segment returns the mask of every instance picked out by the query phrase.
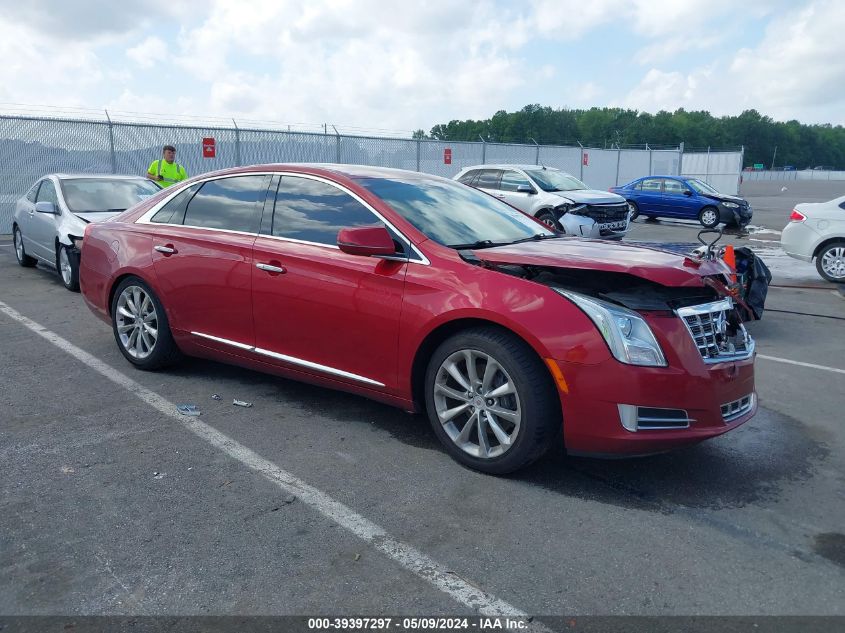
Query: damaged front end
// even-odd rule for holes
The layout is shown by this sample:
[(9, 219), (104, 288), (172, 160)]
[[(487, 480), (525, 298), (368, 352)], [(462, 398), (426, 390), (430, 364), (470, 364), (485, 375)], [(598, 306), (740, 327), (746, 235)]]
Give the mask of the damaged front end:
[[(734, 293), (728, 275), (715, 273), (712, 267), (702, 270), (697, 284), (670, 286), (627, 272), (585, 268), (565, 268), (561, 266), (505, 263), (486, 261), (489, 251), (484, 251), (485, 261), (472, 254), (464, 258), (471, 262), (510, 275), (548, 286), (577, 305), (595, 324), (616, 359), (626, 364), (657, 367), (668, 365), (650, 327), (651, 317), (676, 317), (682, 321), (704, 362), (708, 364), (750, 358), (754, 352), (754, 342), (744, 327), (742, 313), (748, 309)], [(686, 258), (693, 270), (703, 261)]]

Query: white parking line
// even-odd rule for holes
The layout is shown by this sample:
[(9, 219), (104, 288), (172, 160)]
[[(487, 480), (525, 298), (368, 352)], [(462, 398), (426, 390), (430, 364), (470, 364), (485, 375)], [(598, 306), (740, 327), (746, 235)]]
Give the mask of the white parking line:
[(803, 362), (772, 356), (757, 354), (756, 358), (761, 358), (766, 360), (799, 366), (827, 371), (836, 373), (845, 374), (845, 369), (841, 369), (827, 366)]
[[(186, 429), (273, 483), (286, 492), (295, 495), (304, 503), (363, 540), (414, 574), (481, 615), (504, 616), (527, 619), (528, 615), (506, 602), (487, 593), (461, 578), (444, 566), (413, 547), (391, 537), (384, 529), (318, 489), (313, 487), (219, 431), (193, 417), (187, 417), (177, 413), (175, 405), (58, 335), (26, 317), (1, 301), (0, 311), (83, 363), (109, 380), (131, 392), (147, 404), (173, 419)], [(534, 628), (544, 628), (535, 624)]]

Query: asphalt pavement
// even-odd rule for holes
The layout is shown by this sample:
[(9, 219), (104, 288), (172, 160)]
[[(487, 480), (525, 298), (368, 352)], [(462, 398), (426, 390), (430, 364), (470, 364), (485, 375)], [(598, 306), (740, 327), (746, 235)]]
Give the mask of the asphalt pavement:
[[(134, 370), (120, 355), (108, 326), (91, 315), (78, 294), (65, 291), (52, 270), (18, 268), (8, 238), (0, 241), (0, 456), (5, 467), (0, 483), (0, 614), (266, 615), (281, 614), (457, 614), (508, 607), (528, 614), (675, 615), (845, 615), (845, 432), (843, 422), (845, 301), (838, 289), (808, 274), (794, 278), (777, 271), (763, 320), (749, 326), (758, 343), (757, 384), (761, 406), (758, 415), (738, 430), (696, 446), (655, 457), (610, 461), (566, 457), (559, 449), (516, 476), (497, 478), (462, 469), (441, 450), (426, 420), (364, 399), (216, 363), (191, 359), (157, 374)], [(692, 223), (637, 221), (631, 240), (692, 243), (698, 230)], [(788, 199), (775, 194), (755, 208), (755, 223), (774, 249)], [(192, 419), (173, 413), (178, 403), (198, 404), (203, 415)], [(251, 408), (233, 407), (234, 398), (254, 403)], [(727, 238), (751, 243), (752, 234)]]

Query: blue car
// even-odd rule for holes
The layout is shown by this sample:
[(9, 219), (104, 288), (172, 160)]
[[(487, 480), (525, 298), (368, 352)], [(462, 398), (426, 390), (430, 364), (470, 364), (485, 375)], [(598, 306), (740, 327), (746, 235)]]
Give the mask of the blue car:
[(752, 218), (752, 209), (747, 201), (739, 197), (721, 193), (700, 179), (671, 176), (650, 176), (637, 179), (621, 187), (612, 187), (610, 191), (622, 196), (627, 200), (630, 211), (630, 221), (642, 214), (651, 219), (659, 217), (689, 219), (698, 220), (705, 228), (713, 228), (723, 222), (727, 225), (746, 226)]

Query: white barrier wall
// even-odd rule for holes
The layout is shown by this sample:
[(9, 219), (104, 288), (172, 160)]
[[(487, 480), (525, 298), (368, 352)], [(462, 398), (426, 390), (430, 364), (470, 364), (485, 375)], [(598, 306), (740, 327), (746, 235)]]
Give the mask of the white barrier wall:
[(695, 152), (683, 153), (682, 160), (681, 175), (698, 178), (706, 182), (722, 193), (735, 195), (739, 193), (740, 177), (743, 156), (742, 152)]

